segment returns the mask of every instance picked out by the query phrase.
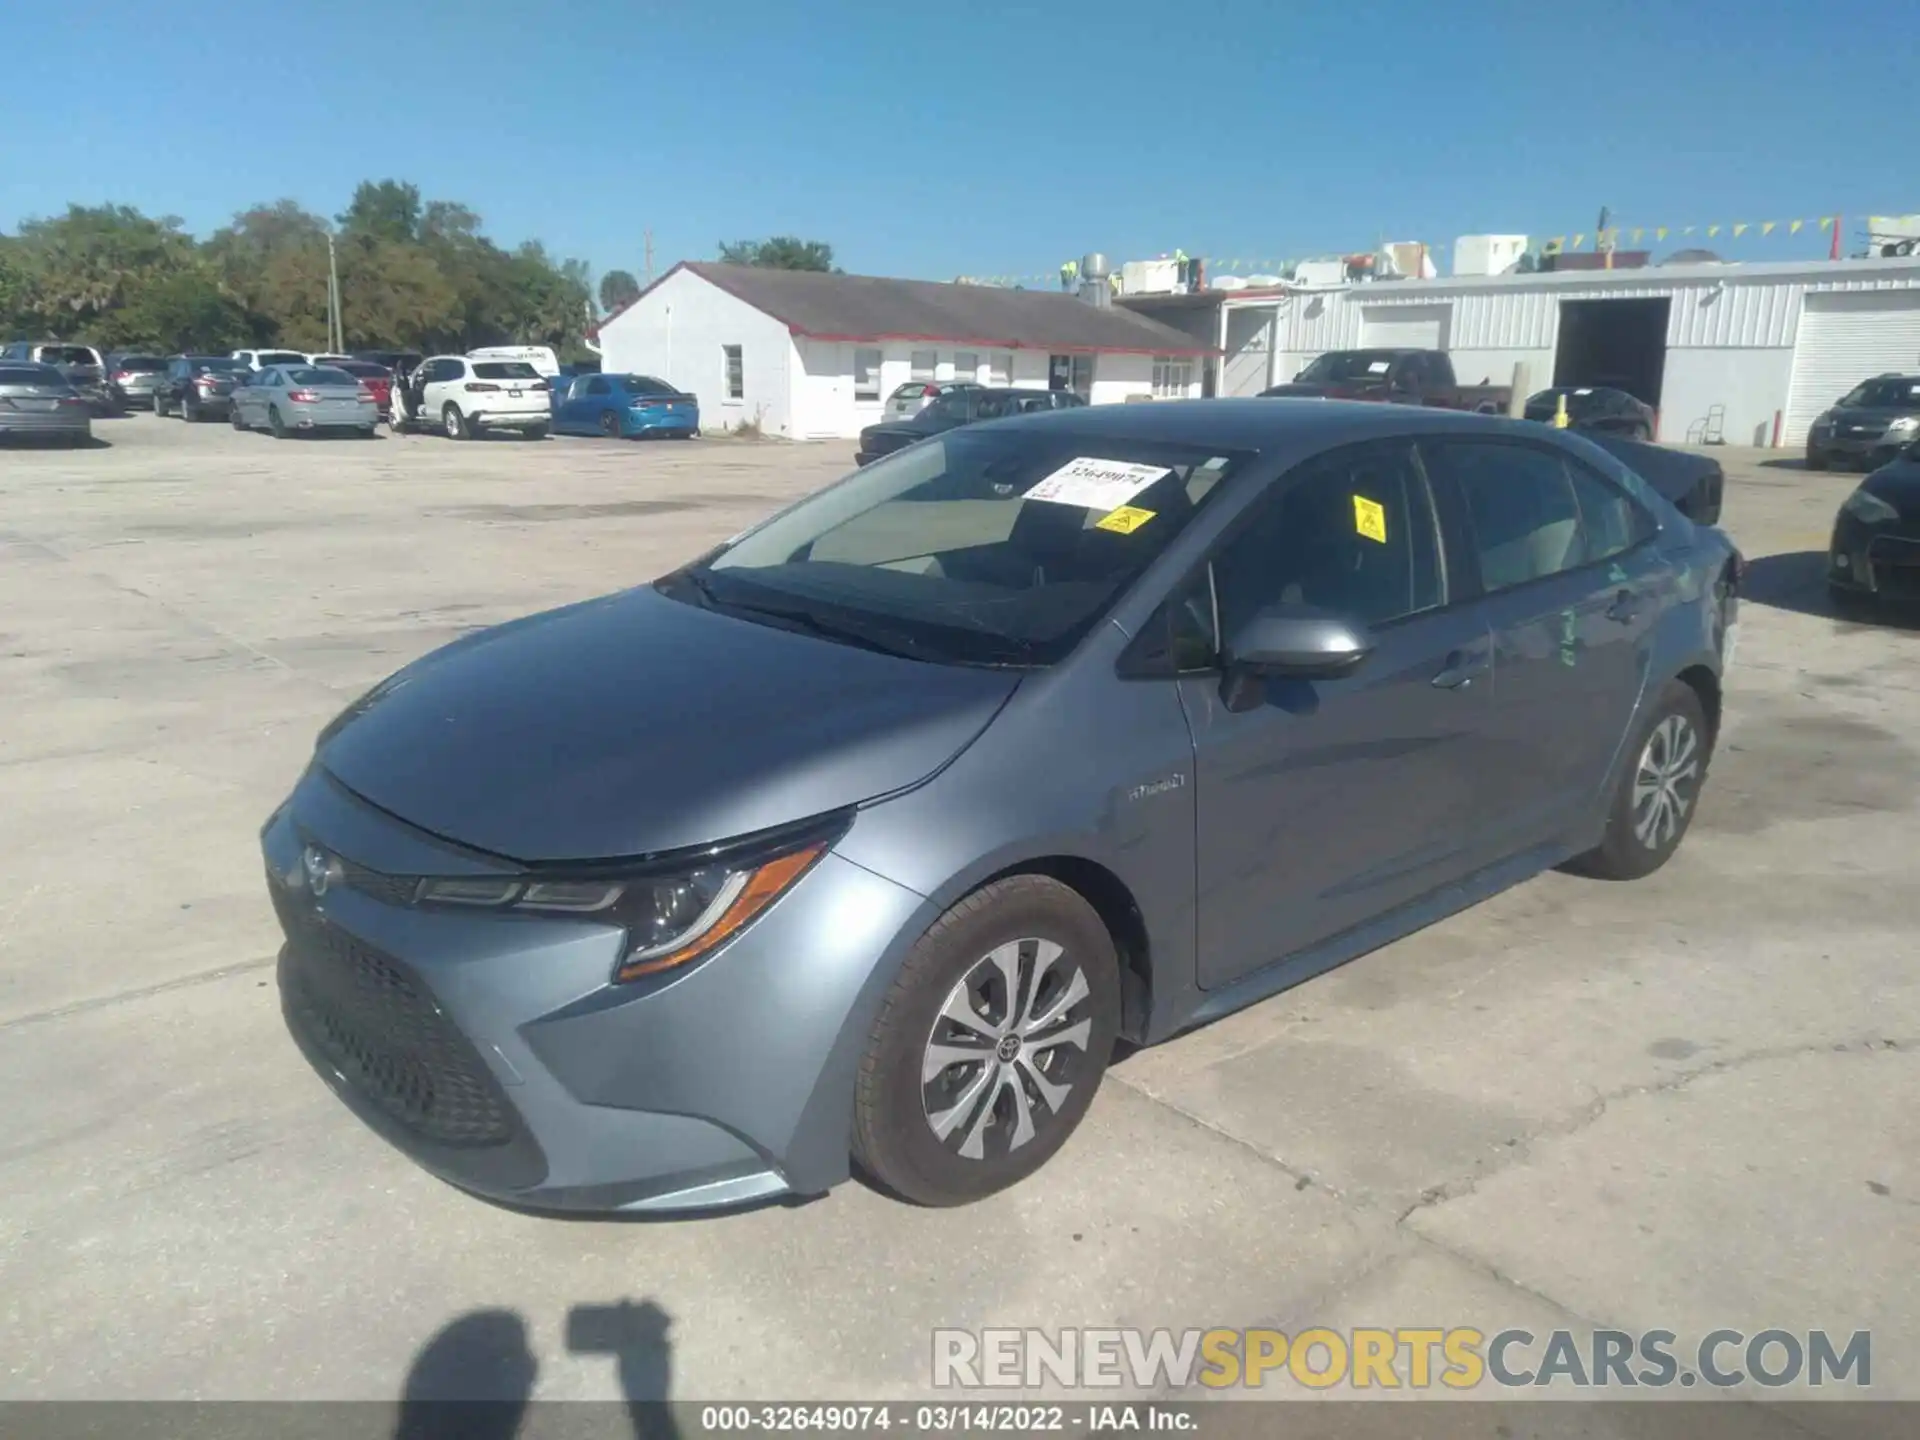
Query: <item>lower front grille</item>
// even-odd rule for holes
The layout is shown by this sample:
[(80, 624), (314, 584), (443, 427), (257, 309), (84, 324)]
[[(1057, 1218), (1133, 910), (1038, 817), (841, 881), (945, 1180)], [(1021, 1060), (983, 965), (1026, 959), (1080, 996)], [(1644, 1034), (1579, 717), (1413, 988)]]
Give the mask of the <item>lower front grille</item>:
[(454, 1026), (408, 968), (335, 927), (274, 886), (273, 899), (289, 941), (282, 972), (288, 1018), (311, 1048), (324, 1058), (365, 1101), (409, 1133), (435, 1145), (461, 1148), (506, 1145), (518, 1136), (514, 1111), (472, 1045)]
[(1920, 599), (1920, 540), (1889, 536), (1882, 536), (1872, 541), (1867, 557), (1873, 570), (1874, 588), (1879, 593), (1904, 599)]

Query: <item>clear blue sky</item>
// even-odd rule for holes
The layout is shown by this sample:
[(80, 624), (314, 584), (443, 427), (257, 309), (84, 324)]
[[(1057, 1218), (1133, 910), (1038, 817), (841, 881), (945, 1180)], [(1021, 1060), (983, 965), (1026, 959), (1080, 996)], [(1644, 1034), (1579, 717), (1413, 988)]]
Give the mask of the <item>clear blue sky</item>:
[[(1898, 136), (1920, 89), (1912, 0), (1761, 6), (1724, 0), (1572, 6), (1475, 0), (1421, 4), (1227, 0), (1091, 5), (737, 0), (729, 5), (462, 0), (339, 0), (293, 7), (236, 0), (202, 7), (10, 3), (0, 113), (0, 229), (77, 202), (123, 201), (208, 233), (247, 205), (286, 196), (333, 215), (360, 178), (398, 177), (479, 210), (496, 240), (543, 239), (554, 253), (641, 272), (643, 231), (653, 230), (656, 266), (711, 256), (717, 241), (786, 232), (829, 241), (847, 270), (937, 278), (1043, 272), (1094, 247), (1120, 259), (1164, 252), (1291, 259), (1409, 238), (1447, 246), (1461, 232), (1590, 232), (1604, 203), (1621, 226), (1675, 226), (1663, 249), (1689, 242), (1753, 260), (1826, 252), (1818, 231), (1759, 238), (1758, 224), (1844, 211), (1850, 247), (1863, 214), (1920, 211), (1920, 177)], [(1753, 222), (1743, 239), (1679, 236), (1680, 225)]]

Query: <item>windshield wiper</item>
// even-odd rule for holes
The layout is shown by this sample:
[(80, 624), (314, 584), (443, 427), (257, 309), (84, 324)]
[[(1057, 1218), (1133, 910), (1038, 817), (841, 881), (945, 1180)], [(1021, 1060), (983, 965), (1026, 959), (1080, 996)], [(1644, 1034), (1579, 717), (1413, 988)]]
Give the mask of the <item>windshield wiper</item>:
[(761, 616), (782, 622), (818, 637), (852, 644), (881, 653), (914, 660), (946, 662), (952, 657), (906, 633), (887, 627), (869, 625), (854, 620), (824, 616), (811, 607), (803, 605), (783, 605), (718, 596), (708, 581), (688, 571), (685, 576), (713, 609)]

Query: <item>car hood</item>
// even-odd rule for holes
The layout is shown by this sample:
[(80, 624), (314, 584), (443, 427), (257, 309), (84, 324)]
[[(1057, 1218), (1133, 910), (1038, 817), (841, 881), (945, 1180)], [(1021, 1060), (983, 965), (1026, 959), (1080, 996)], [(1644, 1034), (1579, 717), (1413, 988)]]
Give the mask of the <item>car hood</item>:
[(935, 428), (917, 424), (910, 421), (884, 422), (866, 427), (860, 433), (861, 448), (871, 449), (876, 444), (884, 444), (892, 448), (900, 448), (939, 432)]
[(1835, 407), (1827, 412), (1827, 418), (1836, 423), (1886, 425), (1896, 419), (1911, 416), (1920, 413), (1909, 407)]
[(699, 609), (643, 587), (473, 634), (404, 668), (323, 732), (318, 761), (341, 783), (375, 805), (431, 833), (510, 859), (530, 862), (633, 857), (717, 841), (832, 811), (911, 785), (940, 769), (984, 729), (1019, 682), (1011, 672), (920, 663)]
[(1920, 461), (1903, 458), (1877, 469), (1863, 481), (1860, 488), (1894, 505), (1904, 515), (1920, 515)]

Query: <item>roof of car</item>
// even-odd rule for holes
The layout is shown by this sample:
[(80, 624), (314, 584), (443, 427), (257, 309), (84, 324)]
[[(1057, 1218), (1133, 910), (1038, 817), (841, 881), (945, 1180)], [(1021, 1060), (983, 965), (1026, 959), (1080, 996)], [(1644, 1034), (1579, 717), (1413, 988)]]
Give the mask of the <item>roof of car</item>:
[(1344, 442), (1445, 430), (1538, 439), (1556, 434), (1535, 422), (1428, 407), (1334, 400), (1254, 397), (1131, 404), (1095, 405), (1027, 414), (992, 423), (1003, 426), (1045, 426), (1088, 436), (1218, 446), (1236, 450), (1291, 448), (1313, 450)]
[(807, 271), (796, 271), (685, 260), (655, 284), (685, 269), (785, 324), (792, 332), (821, 340), (850, 341), (897, 340), (969, 345), (985, 349), (1042, 348), (1061, 353), (1103, 352), (1209, 356), (1218, 352), (1177, 329), (1121, 307), (1095, 305), (1065, 293)]

